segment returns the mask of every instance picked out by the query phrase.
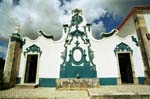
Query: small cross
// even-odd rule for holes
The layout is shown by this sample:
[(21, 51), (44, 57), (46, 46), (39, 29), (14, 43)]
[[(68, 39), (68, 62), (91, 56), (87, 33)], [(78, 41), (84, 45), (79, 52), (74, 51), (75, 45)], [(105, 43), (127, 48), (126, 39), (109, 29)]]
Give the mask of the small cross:
[(75, 43), (78, 48), (79, 43), (80, 44), (77, 40), (76, 43)]
[(19, 33), (20, 29), (18, 25), (15, 29), (15, 33)]

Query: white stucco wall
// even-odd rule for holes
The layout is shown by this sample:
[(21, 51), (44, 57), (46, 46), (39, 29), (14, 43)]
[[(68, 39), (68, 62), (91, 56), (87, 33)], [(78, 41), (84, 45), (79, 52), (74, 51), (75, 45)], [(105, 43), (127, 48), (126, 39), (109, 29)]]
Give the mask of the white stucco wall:
[[(94, 62), (96, 65), (97, 73), (97, 77), (118, 77), (118, 62), (116, 56), (114, 52), (115, 46), (122, 42), (123, 42), (130, 46), (133, 51), (132, 63), (133, 61), (136, 77), (140, 76), (139, 77), (144, 76), (144, 72), (143, 63), (139, 46), (137, 46), (136, 47), (135, 42), (132, 41), (131, 36), (133, 35), (137, 38), (136, 34), (135, 33), (131, 35), (130, 35), (123, 39), (124, 38), (119, 38), (119, 37), (115, 35), (111, 37), (103, 39), (103, 40), (95, 42), (96, 41), (91, 41), (91, 48), (94, 52)], [(39, 63), (39, 76), (42, 78), (59, 78), (60, 64), (62, 63), (62, 59), (60, 58), (61, 54), (61, 53), (64, 49), (64, 45), (63, 47), (64, 42), (63, 41), (58, 43), (53, 41), (49, 39), (47, 39), (41, 36), (36, 41), (32, 41), (28, 39), (26, 39), (26, 45), (24, 45), (23, 50), (23, 51), (28, 47), (34, 44), (35, 44), (41, 48), (42, 52)], [(19, 77), (23, 76), (23, 72), (26, 59), (22, 52), (20, 67), (19, 76)]]
[(126, 38), (126, 42), (129, 42), (127, 43), (131, 48), (132, 50), (133, 48), (133, 56), (132, 60), (133, 58), (133, 63), (135, 71), (135, 75), (137, 78), (137, 76), (141, 77), (139, 76), (143, 77), (144, 75), (144, 64), (142, 58), (141, 51), (139, 45), (138, 47), (133, 44), (133, 42), (131, 38), (131, 34), (132, 35), (137, 39), (138, 42), (138, 39), (135, 26), (133, 16), (130, 16), (129, 18), (122, 27), (119, 31), (118, 36), (122, 38), (122, 40), (125, 40)]
[(146, 24), (148, 32), (149, 34), (150, 32), (150, 14), (144, 14), (144, 17)]
[[(38, 40), (32, 41), (27, 38), (26, 39), (26, 43), (23, 48), (23, 50), (24, 52), (26, 48), (34, 44), (41, 48), (42, 53), (40, 57), (39, 66), (39, 77), (44, 78), (58, 78), (59, 76), (59, 67), (61, 62), (62, 64), (62, 61), (60, 57), (62, 49), (61, 51), (62, 48), (63, 50), (63, 42), (58, 42), (60, 43), (55, 42), (50, 39), (47, 39), (41, 36), (37, 39)], [(22, 53), (20, 67), (21, 67), (20, 69), (19, 76), (23, 76), (23, 72), (22, 72), (26, 63), (25, 62), (25, 57)]]
[(138, 77), (143, 77), (144, 75), (144, 70), (143, 63), (140, 50), (140, 47), (135, 45), (135, 42), (132, 41), (131, 36), (133, 36), (137, 38), (136, 34), (135, 33), (131, 35), (130, 35), (125, 38), (121, 38), (115, 35), (111, 37), (103, 39), (103, 40), (95, 42), (92, 42), (92, 47), (94, 51), (95, 58), (94, 59), (94, 63), (96, 63), (97, 72), (97, 76), (100, 77), (105, 77), (103, 78), (110, 77), (118, 77), (119, 73), (118, 62), (117, 58), (114, 52), (115, 47), (122, 42), (128, 45), (133, 51), (133, 55), (130, 56), (132, 56), (131, 59), (134, 66), (133, 66), (135, 70), (135, 76)]
[[(135, 45), (135, 42), (132, 41), (131, 36), (134, 36), (137, 40), (137, 37), (134, 25), (132, 18), (121, 28), (121, 29), (119, 33), (120, 34), (118, 37), (118, 34), (114, 34), (113, 36), (106, 38), (101, 39), (103, 40), (96, 40), (91, 36), (91, 32), (88, 32), (88, 36), (90, 40), (91, 44), (91, 48), (94, 52), (94, 64), (96, 65), (97, 73), (97, 77), (99, 78), (118, 77), (119, 73), (118, 65), (118, 61), (116, 56), (114, 52), (115, 47), (122, 42), (123, 42), (129, 46), (130, 46), (133, 51), (133, 54), (131, 58), (135, 72), (135, 76), (138, 77), (144, 77), (144, 67), (141, 55), (140, 48), (140, 47)], [(31, 40), (28, 38), (23, 38), (26, 39), (26, 43), (23, 47), (23, 51), (24, 53), (25, 49), (34, 44), (38, 46), (42, 51), (42, 53), (40, 57), (39, 66), (39, 77), (42, 78), (59, 78), (60, 65), (63, 61), (60, 56), (61, 56), (61, 51), (62, 53), (64, 49), (65, 37), (66, 39), (66, 34), (64, 34), (60, 41), (54, 41), (50, 39), (45, 38), (41, 35), (35, 40)], [(26, 62), (25, 56), (24, 56), (22, 52), (21, 60), (20, 64), (19, 77), (23, 77), (23, 72), (25, 68)]]
[(128, 20), (126, 20), (126, 22), (124, 24), (120, 29), (118, 34), (117, 35), (122, 38), (126, 38), (125, 37), (134, 33), (135, 33), (136, 29), (135, 31), (134, 19), (133, 21), (133, 16), (130, 16)]

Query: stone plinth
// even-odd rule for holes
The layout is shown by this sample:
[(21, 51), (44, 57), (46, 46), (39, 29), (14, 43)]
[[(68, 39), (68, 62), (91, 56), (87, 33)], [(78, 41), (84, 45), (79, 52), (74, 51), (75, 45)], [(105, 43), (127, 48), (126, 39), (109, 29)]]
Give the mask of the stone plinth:
[(84, 78), (80, 79), (72, 78), (59, 78), (61, 79), (57, 79), (56, 82), (56, 88), (59, 89), (79, 89), (94, 88), (99, 87), (99, 79), (95, 78)]

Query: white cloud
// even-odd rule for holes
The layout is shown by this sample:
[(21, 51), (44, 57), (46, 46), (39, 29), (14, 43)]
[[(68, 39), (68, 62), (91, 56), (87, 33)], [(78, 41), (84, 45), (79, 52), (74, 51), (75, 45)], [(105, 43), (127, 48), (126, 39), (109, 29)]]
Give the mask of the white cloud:
[(125, 6), (126, 8), (126, 5), (123, 5), (121, 4), (125, 2), (120, 2), (120, 0), (108, 0), (110, 1), (104, 0), (93, 0), (95, 1), (89, 0), (72, 0), (72, 2), (70, 2), (64, 1), (64, 4), (61, 8), (68, 11), (69, 13), (71, 9), (79, 8), (83, 10), (83, 15), (87, 20), (89, 23), (93, 23), (93, 26), (92, 25), (93, 30), (92, 32), (94, 37), (97, 38), (99, 38), (99, 33), (103, 31), (103, 33), (106, 29), (102, 21), (101, 21), (96, 24), (92, 22), (95, 20), (98, 20), (106, 15), (108, 16), (109, 15), (113, 15), (113, 18), (116, 19), (119, 17), (125, 16), (124, 15), (126, 11), (121, 11), (123, 10), (119, 9)]
[(100, 17), (104, 16), (106, 12), (106, 10), (102, 8), (98, 5), (100, 0), (95, 0), (94, 2), (90, 0), (74, 0), (71, 2), (63, 2), (65, 3), (61, 8), (68, 11), (68, 12), (72, 12), (70, 10), (77, 8), (79, 8), (83, 10), (83, 16), (85, 16), (85, 18), (86, 18), (88, 22), (92, 22), (94, 20), (99, 18)]
[(42, 28), (46, 33), (53, 34), (56, 39), (60, 38), (62, 31), (61, 25), (62, 25), (61, 21), (60, 20), (60, 16), (62, 16), (62, 10), (59, 9), (60, 2), (55, 0), (21, 0), (20, 5), (15, 7), (12, 4), (12, 2), (8, 2), (11, 0), (7, 0), (1, 4), (0, 9), (0, 23), (1, 21), (0, 32), (1, 38), (6, 38), (6, 40), (13, 31), (14, 31), (15, 27), (19, 25), (20, 26), (21, 34), (23, 35), (35, 37), (36, 35), (37, 30)]
[(104, 28), (104, 23), (101, 21), (100, 21), (96, 24), (95, 22), (92, 26), (93, 30), (92, 29), (93, 35), (94, 37), (98, 39), (99, 39), (100, 35), (100, 33), (106, 30), (105, 26)]
[[(20, 25), (21, 34), (24, 36), (29, 36), (33, 37), (36, 36), (36, 33), (39, 28), (42, 28), (45, 32), (53, 35), (57, 39), (61, 37), (62, 33), (62, 24), (68, 23), (70, 18), (71, 12), (72, 9), (76, 8), (80, 8), (83, 10), (83, 14), (89, 23), (93, 22), (93, 20), (98, 19), (101, 17), (103, 17), (108, 13), (112, 14), (114, 18), (114, 19), (126, 15), (129, 10), (128, 6), (132, 5), (132, 3), (136, 1), (132, 0), (129, 3), (129, 0), (93, 0), (71, 0), (71, 2), (63, 1), (64, 5), (60, 7), (59, 8), (60, 2), (57, 0), (19, 0), (21, 1), (19, 6), (14, 7), (12, 4), (12, 0), (4, 0), (0, 5), (0, 40), (4, 40), (8, 39), (9, 35), (13, 32), (16, 26)], [(98, 24), (94, 24), (93, 27), (93, 32), (98, 32), (105, 29), (104, 25), (100, 22)], [(68, 13), (64, 15), (64, 10), (69, 11), (69, 15)], [(98, 29), (99, 25), (101, 29), (101, 30)]]
[[(83, 17), (84, 16), (88, 23), (92, 23), (95, 19), (99, 19), (99, 18), (104, 16), (107, 12), (108, 11), (100, 7), (99, 6), (99, 0), (95, 0), (93, 3), (91, 0), (74, 0), (71, 2), (65, 2), (64, 0), (64, 4), (61, 8), (64, 10), (66, 10), (70, 13), (72, 9), (78, 8), (82, 9), (83, 13)], [(98, 36), (101, 31), (105, 31), (105, 29), (104, 25), (102, 21), (98, 22), (97, 24), (93, 24), (92, 26), (93, 30), (92, 28), (93, 36), (96, 38), (98, 38)]]

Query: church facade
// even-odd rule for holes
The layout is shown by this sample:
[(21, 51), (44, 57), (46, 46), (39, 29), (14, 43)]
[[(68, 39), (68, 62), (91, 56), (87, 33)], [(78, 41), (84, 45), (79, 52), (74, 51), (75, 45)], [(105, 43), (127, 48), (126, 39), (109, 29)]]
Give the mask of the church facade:
[(10, 86), (14, 86), (16, 84), (24, 85), (25, 84), (35, 84), (41, 87), (57, 87), (57, 79), (97, 79), (99, 85), (108, 85), (131, 84), (146, 84), (150, 82), (150, 20), (150, 7), (136, 7), (132, 9), (132, 10), (120, 25), (118, 29), (114, 29), (109, 33), (101, 33), (102, 39), (98, 40), (92, 36), (92, 27), (81, 14), (81, 10), (77, 9), (73, 10), (73, 15), (69, 18), (71, 19), (70, 23), (63, 25), (63, 34), (60, 40), (54, 41), (52, 36), (48, 35), (41, 30), (37, 32), (39, 35), (37, 39), (33, 40), (27, 37), (22, 38), (18, 32), (12, 34), (10, 37), (4, 72), (5, 77)]

